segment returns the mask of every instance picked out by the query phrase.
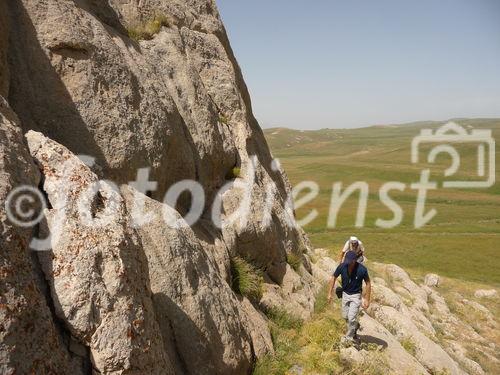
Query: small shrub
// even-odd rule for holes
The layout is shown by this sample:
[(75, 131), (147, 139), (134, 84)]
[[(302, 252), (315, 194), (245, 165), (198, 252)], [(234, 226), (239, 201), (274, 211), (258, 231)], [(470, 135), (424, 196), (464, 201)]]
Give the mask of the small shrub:
[(437, 323), (433, 324), (433, 327), (436, 333), (436, 336), (438, 340), (441, 340), (447, 336), (447, 334), (442, 324), (435, 324)]
[(415, 342), (409, 337), (407, 337), (400, 341), (400, 343), (405, 350), (410, 354), (414, 357), (417, 353), (417, 348)]
[(149, 40), (153, 39), (154, 35), (159, 33), (162, 26), (168, 27), (169, 25), (168, 21), (166, 17), (162, 15), (156, 15), (154, 18), (144, 23), (139, 24), (134, 27), (130, 27), (127, 31), (130, 38), (137, 41), (142, 40)]
[(277, 307), (273, 307), (266, 312), (266, 314), (271, 321), (281, 329), (293, 329), (297, 330), (301, 328), (303, 324), (303, 320), (293, 315), (284, 309)]
[(398, 330), (398, 329), (397, 325), (393, 322), (388, 322), (385, 326), (388, 331), (394, 336), (397, 336)]
[(241, 168), (239, 167), (234, 167), (227, 173), (226, 178), (227, 180), (231, 180), (237, 178), (241, 175)]
[(297, 272), (300, 270), (300, 266), (302, 265), (302, 257), (293, 253), (291, 253), (287, 255), (287, 261), (290, 266)]
[(263, 278), (261, 272), (255, 267), (241, 257), (233, 257), (231, 260), (232, 286), (234, 291), (239, 294), (253, 300), (259, 300), (262, 298), (263, 288)]
[(303, 254), (308, 254), (308, 249), (306, 245), (302, 244), (300, 247), (300, 252)]
[(404, 304), (410, 307), (414, 305), (415, 301), (415, 297), (411, 296), (410, 296), (407, 298), (403, 297), (403, 300)]
[(228, 125), (229, 121), (228, 117), (227, 117), (224, 115), (220, 114), (219, 117), (219, 123), (226, 125)]

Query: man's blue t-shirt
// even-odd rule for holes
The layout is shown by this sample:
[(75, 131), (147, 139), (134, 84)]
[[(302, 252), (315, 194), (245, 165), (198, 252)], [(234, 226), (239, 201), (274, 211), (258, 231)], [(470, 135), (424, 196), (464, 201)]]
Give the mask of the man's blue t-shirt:
[(369, 276), (367, 268), (360, 263), (356, 263), (355, 267), (353, 270), (352, 274), (349, 274), (348, 269), (348, 264), (343, 263), (338, 266), (334, 272), (334, 277), (341, 276), (342, 281), (342, 285), (343, 291), (347, 294), (351, 295), (361, 293), (362, 289), (362, 283), (364, 279), (367, 283), (369, 280)]

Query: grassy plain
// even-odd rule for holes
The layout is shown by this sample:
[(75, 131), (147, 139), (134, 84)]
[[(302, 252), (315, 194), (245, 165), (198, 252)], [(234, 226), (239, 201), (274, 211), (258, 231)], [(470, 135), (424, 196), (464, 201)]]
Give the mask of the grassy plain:
[[(421, 161), (416, 164), (411, 164), (411, 141), (423, 128), (437, 129), (443, 122), (420, 122), (411, 124), (384, 126), (376, 126), (359, 129), (326, 129), (314, 131), (301, 131), (282, 128), (265, 129), (265, 134), (274, 156), (280, 160), (293, 186), (302, 181), (314, 181), (319, 185), (320, 193), (315, 199), (296, 210), (297, 219), (303, 218), (312, 210), (317, 210), (317, 217), (304, 227), (315, 247), (327, 248), (332, 252), (338, 252), (345, 241), (351, 235), (356, 234), (365, 244), (367, 255), (370, 260), (398, 264), (416, 275), (428, 272), (434, 272), (447, 277), (500, 287), (500, 193), (499, 174), (495, 170), (497, 183), (489, 188), (460, 189), (442, 188), (444, 171), (450, 164), (450, 157), (444, 154), (438, 156), (435, 164), (429, 164), (425, 159), (434, 145), (422, 145), (421, 150)], [(334, 183), (342, 182), (342, 189), (358, 181), (365, 181), (369, 187), (368, 203), (364, 226), (360, 228), (355, 227), (355, 220), (359, 194), (354, 193), (340, 209), (335, 228), (326, 227)], [(421, 170), (431, 168), (430, 180), (439, 182), (438, 189), (428, 192), (426, 210), (437, 209), (437, 215), (422, 228), (416, 229), (413, 221), (418, 191), (411, 188), (411, 184), (419, 181)], [(403, 220), (399, 226), (389, 229), (383, 229), (376, 225), (377, 218), (391, 220), (394, 213), (379, 200), (379, 189), (384, 183), (395, 181), (405, 184), (404, 191), (391, 190), (390, 195), (403, 209)], [(477, 170), (477, 145), (460, 144), (455, 146), (461, 156), (461, 166), (455, 177), (464, 180), (473, 180)], [(495, 119), (454, 120), (469, 131), (476, 129), (491, 129), (495, 139), (500, 139), (500, 119)], [(499, 153), (495, 152), (496, 164), (499, 165)]]

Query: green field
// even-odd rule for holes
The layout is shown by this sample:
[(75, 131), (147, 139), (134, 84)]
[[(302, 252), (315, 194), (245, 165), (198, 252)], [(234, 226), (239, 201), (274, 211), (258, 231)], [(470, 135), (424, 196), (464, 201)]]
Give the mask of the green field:
[[(314, 181), (320, 186), (320, 193), (315, 199), (296, 210), (297, 219), (304, 218), (313, 208), (319, 212), (317, 218), (304, 227), (315, 247), (325, 247), (337, 253), (348, 236), (355, 234), (363, 241), (370, 260), (395, 263), (415, 273), (434, 272), (448, 277), (500, 286), (500, 185), (498, 181), (492, 188), (454, 189), (439, 187), (428, 192), (426, 210), (435, 209), (438, 214), (422, 228), (416, 229), (413, 220), (418, 192), (409, 186), (420, 180), (420, 170), (431, 168), (431, 181), (442, 182), (445, 169), (450, 165), (450, 157), (441, 153), (434, 164), (427, 164), (424, 159), (433, 146), (427, 144), (421, 148), (421, 164), (411, 164), (411, 140), (425, 128), (435, 129), (444, 123), (422, 122), (402, 125), (377, 126), (359, 129), (325, 129), (314, 131), (300, 131), (283, 128), (266, 129), (265, 134), (274, 156), (280, 160), (293, 186), (302, 181)], [(341, 207), (335, 228), (326, 228), (334, 182), (342, 182), (342, 189), (358, 181), (365, 181), (369, 186), (368, 203), (364, 227), (355, 228), (355, 220), (359, 194), (355, 193)], [(402, 224), (390, 229), (379, 228), (375, 223), (378, 218), (388, 220), (393, 217), (392, 211), (379, 201), (379, 188), (390, 180), (406, 184), (405, 191), (391, 191), (389, 196), (403, 208)], [(477, 169), (477, 147), (467, 144), (455, 145), (462, 158), (459, 172), (446, 180), (473, 180)], [(496, 140), (500, 140), (500, 119), (455, 120), (467, 129), (491, 129)], [(500, 162), (496, 151), (496, 165)], [(498, 171), (495, 179), (499, 181)]]

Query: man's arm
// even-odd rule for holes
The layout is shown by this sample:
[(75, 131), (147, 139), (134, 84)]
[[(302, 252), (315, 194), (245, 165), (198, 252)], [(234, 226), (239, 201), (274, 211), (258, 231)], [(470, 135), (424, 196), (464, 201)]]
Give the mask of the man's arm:
[(366, 286), (364, 298), (362, 306), (364, 309), (368, 309), (369, 305), (370, 307), (371, 297), (371, 282), (369, 278), (368, 277), (365, 281)]
[(336, 276), (332, 276), (329, 282), (328, 291), (328, 295), (327, 299), (329, 303), (331, 302), (332, 298), (332, 293), (336, 283), (336, 281), (338, 277)]

